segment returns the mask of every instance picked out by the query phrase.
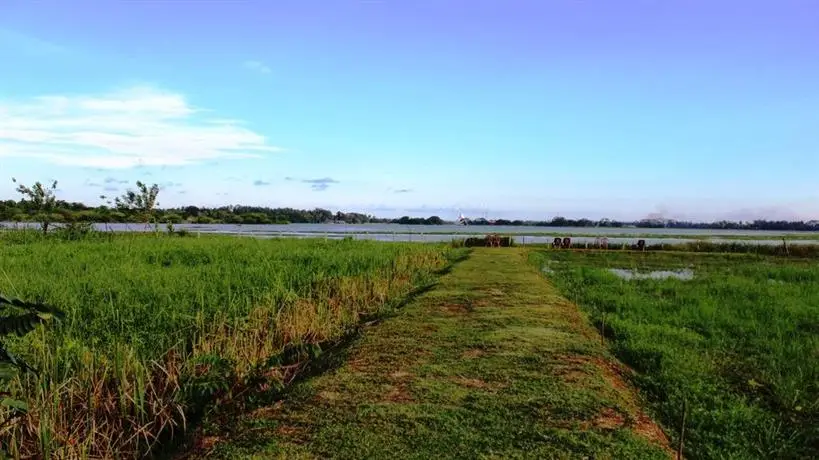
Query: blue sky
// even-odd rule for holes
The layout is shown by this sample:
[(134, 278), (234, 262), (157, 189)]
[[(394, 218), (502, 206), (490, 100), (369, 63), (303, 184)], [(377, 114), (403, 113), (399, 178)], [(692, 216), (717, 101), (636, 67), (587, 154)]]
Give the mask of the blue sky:
[(138, 1), (73, 0), (5, 0), (0, 5), (0, 178), (0, 198), (14, 197), (12, 175), (25, 182), (59, 179), (62, 198), (99, 204), (98, 194), (119, 194), (136, 179), (162, 184), (162, 206), (244, 204), (366, 211), (381, 215), (434, 214), (453, 219), (459, 211), (493, 217), (547, 218), (552, 216), (638, 218), (650, 215), (692, 219), (819, 218), (819, 8), (813, 0), (734, 1), (424, 0)]

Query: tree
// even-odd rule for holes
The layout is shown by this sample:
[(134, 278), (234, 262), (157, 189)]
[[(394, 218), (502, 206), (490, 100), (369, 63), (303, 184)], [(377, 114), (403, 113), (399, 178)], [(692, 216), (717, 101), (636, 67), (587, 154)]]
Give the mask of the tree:
[(115, 204), (119, 210), (135, 212), (139, 220), (147, 225), (149, 224), (153, 215), (155, 208), (160, 204), (156, 201), (159, 193), (159, 185), (153, 184), (150, 188), (145, 184), (140, 181), (136, 181), (137, 191), (129, 190), (120, 197), (115, 198)]
[[(40, 222), (43, 233), (47, 234), (49, 226), (53, 220), (52, 217), (56, 207), (56, 197), (55, 193), (58, 181), (54, 180), (49, 188), (38, 181), (31, 188), (22, 184), (18, 185), (17, 192), (24, 196), (22, 202), (35, 212), (35, 218)], [(12, 178), (13, 183), (17, 183), (16, 179)]]

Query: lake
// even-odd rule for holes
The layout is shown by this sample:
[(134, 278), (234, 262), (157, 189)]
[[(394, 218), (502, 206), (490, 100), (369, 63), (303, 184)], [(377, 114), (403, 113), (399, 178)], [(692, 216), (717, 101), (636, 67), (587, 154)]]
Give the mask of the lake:
[[(260, 237), (316, 237), (339, 239), (350, 236), (356, 239), (369, 239), (383, 241), (408, 241), (431, 242), (449, 241), (455, 238), (492, 233), (511, 234), (519, 244), (550, 243), (557, 236), (567, 236), (577, 243), (594, 243), (596, 237), (607, 237), (610, 244), (634, 244), (637, 239), (645, 239), (647, 244), (674, 244), (705, 240), (716, 243), (733, 242), (749, 244), (782, 244), (781, 237), (798, 234), (801, 239), (789, 239), (789, 244), (819, 244), (819, 232), (758, 231), (750, 230), (691, 229), (665, 228), (636, 228), (632, 227), (616, 228), (601, 227), (595, 228), (568, 227), (502, 226), (424, 225), (377, 224), (303, 224), (269, 225), (205, 224), (176, 224), (175, 228), (195, 232)], [(149, 231), (153, 229), (140, 224), (94, 224), (97, 229), (103, 231)], [(33, 223), (23, 224), (3, 223), (7, 227), (38, 227)], [(744, 239), (737, 240), (738, 235)]]

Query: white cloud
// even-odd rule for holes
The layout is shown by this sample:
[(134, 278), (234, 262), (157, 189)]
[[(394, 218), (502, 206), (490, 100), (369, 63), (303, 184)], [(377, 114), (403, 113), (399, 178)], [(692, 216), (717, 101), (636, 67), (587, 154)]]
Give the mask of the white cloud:
[(238, 121), (208, 116), (205, 111), (189, 104), (183, 95), (145, 86), (138, 86), (99, 95), (48, 95), (26, 100), (0, 100), (0, 157), (34, 158), (65, 165), (115, 169), (142, 166), (187, 165), (209, 160), (259, 157), (263, 154), (282, 150), (268, 144), (264, 136), (242, 126)]
[(250, 61), (245, 61), (243, 65), (247, 69), (251, 70), (256, 71), (263, 74), (267, 74), (271, 73), (271, 69), (266, 65), (262, 62), (253, 60), (248, 60)]

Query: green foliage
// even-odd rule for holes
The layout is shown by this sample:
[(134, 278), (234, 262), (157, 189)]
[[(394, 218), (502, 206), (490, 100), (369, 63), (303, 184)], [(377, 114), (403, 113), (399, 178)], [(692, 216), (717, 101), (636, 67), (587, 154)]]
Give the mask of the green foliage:
[[(294, 296), (309, 296), (314, 282), (337, 277), (359, 276), (391, 269), (395, 258), (407, 255), (441, 253), (442, 246), (382, 243), (363, 241), (349, 242), (281, 239), (260, 240), (218, 236), (195, 238), (150, 238), (146, 235), (128, 234), (109, 239), (95, 239), (67, 243), (36, 241), (23, 245), (1, 246), (0, 267), (0, 288), (18, 287), (26, 295), (40, 295), (56, 304), (64, 305), (70, 316), (63, 333), (75, 338), (90, 337), (101, 348), (112, 348), (115, 343), (129, 344), (150, 357), (158, 357), (178, 340), (176, 331), (189, 330), (196, 314), (208, 318), (226, 311), (233, 318), (241, 318), (260, 303), (275, 305), (284, 303)], [(405, 267), (409, 274), (414, 267)]]
[(115, 198), (115, 202), (117, 209), (127, 211), (133, 211), (141, 223), (149, 223), (153, 216), (154, 210), (159, 204), (157, 200), (160, 189), (156, 183), (150, 186), (138, 180), (136, 183), (137, 190), (128, 190), (120, 197)]
[[(819, 454), (819, 365), (816, 355), (819, 345), (819, 268), (814, 261), (736, 254), (722, 254), (542, 251), (532, 255), (533, 262), (548, 269), (550, 279), (586, 310), (598, 328), (603, 329), (616, 355), (639, 372), (637, 382), (672, 435), (677, 434), (681, 409), (686, 400), (690, 408), (686, 431), (686, 458), (816, 458)], [(606, 269), (621, 268), (643, 271), (689, 268), (695, 272), (693, 280), (659, 279), (623, 280)]]
[(321, 346), (315, 343), (287, 343), (281, 353), (273, 356), (267, 361), (266, 365), (271, 366), (288, 366), (319, 357), (322, 353)]
[(59, 238), (71, 241), (75, 241), (85, 239), (91, 237), (95, 231), (93, 223), (89, 222), (70, 222), (63, 225), (55, 232)]
[[(454, 247), (484, 247), (490, 245), (490, 236), (482, 237), (471, 237), (463, 239), (454, 240), (452, 243)], [(511, 247), (515, 245), (513, 237), (507, 236), (503, 236), (499, 237), (499, 247)]]
[[(0, 294), (0, 310), (23, 310), (23, 313), (4, 315), (0, 316), (0, 336), (16, 335), (22, 337), (35, 329), (38, 325), (56, 318), (61, 319), (65, 316), (59, 309), (40, 303), (26, 301), (14, 298), (10, 298)], [(0, 384), (5, 385), (10, 381), (17, 377), (20, 371), (37, 373), (37, 371), (25, 361), (8, 350), (4, 343), (0, 340)], [(4, 389), (0, 394), (0, 405), (9, 409), (13, 418), (23, 414), (28, 410), (28, 404), (20, 399), (9, 397), (10, 393)]]
[(394, 223), (404, 225), (441, 225), (445, 223), (440, 217), (436, 216), (432, 216), (427, 218), (403, 216), (399, 218), (392, 221), (391, 223)]
[[(56, 209), (56, 197), (55, 193), (57, 186), (57, 181), (53, 181), (50, 186), (45, 186), (39, 181), (30, 187), (20, 184), (18, 185), (17, 192), (24, 196), (22, 203), (33, 212), (32, 218), (40, 222), (43, 233), (47, 234), (49, 226), (54, 220), (60, 220), (60, 217), (55, 217), (54, 213)], [(17, 183), (16, 179), (12, 178), (13, 183)]]
[(210, 354), (194, 357), (188, 364), (188, 372), (185, 373), (182, 381), (181, 390), (177, 397), (189, 407), (199, 407), (230, 391), (237, 377), (233, 363), (229, 360), (217, 355)]
[[(12, 396), (33, 392), (39, 414), (52, 414), (42, 421), (47, 430), (19, 433), (29, 454), (41, 453), (43, 448), (69, 449), (61, 440), (73, 435), (84, 442), (82, 448), (101, 457), (110, 456), (115, 448), (122, 457), (143, 455), (151, 445), (140, 440), (156, 438), (159, 429), (183, 425), (180, 407), (191, 411), (218, 398), (227, 399), (271, 368), (316, 355), (316, 343), (340, 338), (358, 324), (361, 316), (376, 313), (437, 268), (451, 251), (443, 245), (398, 244), (356, 241), (278, 239), (263, 240), (218, 236), (182, 239), (176, 230), (173, 235), (131, 234), (94, 236), (73, 241), (21, 232), (0, 233), (0, 291), (14, 290), (24, 297), (41, 298), (49, 303), (65, 306), (66, 318), (54, 334), (30, 334), (8, 343), (8, 349), (39, 369), (41, 377), (20, 382)], [(71, 403), (86, 399), (91, 391), (98, 406)]]

